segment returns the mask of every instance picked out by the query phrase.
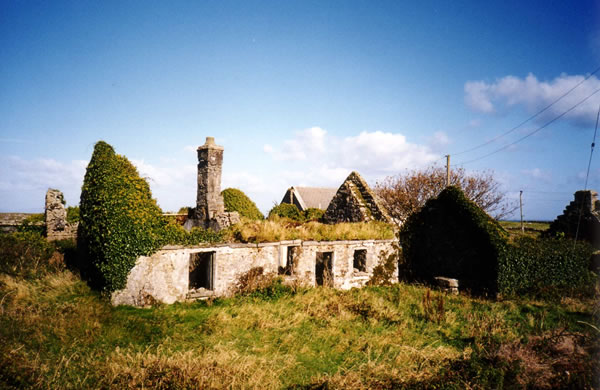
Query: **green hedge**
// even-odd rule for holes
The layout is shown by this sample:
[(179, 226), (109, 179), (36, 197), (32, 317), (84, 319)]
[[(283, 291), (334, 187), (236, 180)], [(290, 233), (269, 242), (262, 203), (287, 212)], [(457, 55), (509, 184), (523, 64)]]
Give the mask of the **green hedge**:
[(564, 294), (577, 291), (582, 291), (593, 287), (596, 276), (589, 270), (591, 257), (593, 249), (589, 243), (581, 241), (576, 243), (570, 239), (553, 239), (549, 238), (537, 239), (522, 237), (510, 246), (507, 256), (500, 259), (499, 268), (499, 290), (506, 295), (544, 295), (552, 291)]
[(422, 209), (409, 217), (403, 226), (400, 235), (404, 260), (403, 269), (409, 274), (405, 278), (431, 282), (436, 275), (459, 279), (461, 287), (476, 293), (497, 293), (498, 267), (498, 259), (506, 255), (508, 235), (501, 226), (474, 203), (466, 198), (464, 194), (459, 188), (451, 186), (442, 191), (438, 197), (428, 200)]
[(264, 219), (264, 215), (259, 210), (256, 205), (245, 193), (238, 189), (232, 188), (227, 188), (221, 192), (224, 200), (225, 210), (229, 212), (238, 212), (243, 217), (253, 220), (260, 220)]

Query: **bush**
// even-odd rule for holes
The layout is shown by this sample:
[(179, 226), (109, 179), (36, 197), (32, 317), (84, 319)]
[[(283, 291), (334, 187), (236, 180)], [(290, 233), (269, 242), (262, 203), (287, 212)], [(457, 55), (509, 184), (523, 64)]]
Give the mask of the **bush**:
[(302, 212), (302, 217), (304, 221), (320, 221), (322, 220), (326, 210), (322, 210), (317, 208), (308, 208)]
[(593, 290), (595, 276), (589, 269), (593, 249), (589, 243), (581, 241), (574, 244), (573, 240), (567, 239), (535, 239), (527, 237), (521, 237), (509, 248), (507, 256), (502, 258), (499, 264), (499, 290), (506, 295), (524, 294), (529, 295), (545, 295), (553, 291), (560, 291), (560, 295), (571, 292)]
[(429, 200), (421, 210), (408, 218), (400, 233), (400, 240), (407, 269), (410, 273), (409, 278), (430, 282), (437, 276), (443, 276), (459, 279), (462, 286), (476, 293), (495, 293), (497, 289), (497, 277), (498, 259), (506, 254), (507, 234), (501, 226), (474, 203), (466, 198), (459, 188), (451, 186), (442, 191), (438, 197)]
[(238, 189), (232, 188), (227, 188), (221, 192), (223, 197), (226, 211), (231, 212), (238, 212), (242, 216), (252, 220), (260, 220), (264, 219), (264, 215), (259, 210), (256, 205), (245, 193)]
[(78, 237), (81, 243), (82, 250), (91, 266), (92, 279), (109, 292), (124, 287), (128, 273), (133, 267), (138, 256), (152, 254), (164, 241), (164, 227), (166, 223), (158, 206), (152, 197), (148, 183), (140, 177), (135, 167), (123, 156), (117, 155), (112, 147), (101, 140), (96, 145), (86, 172), (82, 189), (80, 205), (80, 221)]
[(68, 206), (66, 212), (67, 210), (67, 222), (70, 224), (79, 222), (80, 218), (80, 213), (79, 206)]
[(233, 291), (234, 294), (256, 298), (265, 299), (276, 299), (293, 293), (293, 287), (283, 285), (283, 279), (273, 273), (264, 273), (263, 267), (254, 267), (239, 276)]
[(282, 203), (283, 204), (276, 205), (269, 211), (268, 218), (271, 219), (277, 217), (288, 218), (297, 221), (302, 221), (303, 219), (302, 215), (296, 205), (292, 204)]
[(38, 277), (47, 272), (55, 272), (61, 270), (63, 267), (62, 257), (60, 260), (55, 254), (55, 247), (42, 236), (38, 233), (29, 231), (3, 234), (0, 234), (0, 272), (14, 276), (18, 276), (26, 278), (33, 278)]
[(37, 233), (40, 235), (46, 235), (45, 216), (43, 213), (38, 213), (36, 214), (32, 214), (24, 219), (21, 223), (17, 228), (17, 231), (22, 232), (32, 232)]

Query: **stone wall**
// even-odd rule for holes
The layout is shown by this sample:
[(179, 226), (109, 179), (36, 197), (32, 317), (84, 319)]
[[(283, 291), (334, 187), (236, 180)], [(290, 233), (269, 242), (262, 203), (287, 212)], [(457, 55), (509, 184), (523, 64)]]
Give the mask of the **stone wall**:
[(26, 218), (37, 214), (25, 213), (0, 213), (0, 232), (15, 232), (19, 226), (23, 223)]
[[(307, 285), (317, 285), (316, 265), (318, 253), (331, 252), (332, 260), (333, 287), (343, 289), (363, 286), (369, 279), (375, 266), (379, 263), (380, 258), (394, 251), (394, 240), (376, 240), (321, 242), (297, 240), (258, 244), (224, 244), (212, 246), (184, 247), (166, 247), (149, 257), (143, 256), (139, 258), (128, 276), (126, 287), (112, 294), (112, 304), (117, 305), (124, 304), (138, 306), (143, 306), (155, 302), (172, 303), (186, 300), (190, 294), (190, 263), (193, 256), (200, 253), (213, 253), (212, 280), (212, 288), (208, 295), (222, 296), (230, 293), (240, 275), (255, 267), (263, 267), (265, 272), (281, 273), (287, 264), (289, 246), (294, 248), (294, 272), (284, 277), (289, 280), (295, 280)], [(366, 250), (366, 262), (364, 271), (353, 269), (354, 250)], [(395, 277), (397, 282), (397, 271)]]
[(351, 222), (361, 222), (375, 220), (390, 222), (391, 220), (387, 212), (375, 194), (361, 176), (356, 172), (352, 172), (340, 187), (330, 203), (324, 216), (324, 220), (328, 223)]
[(61, 191), (53, 189), (48, 189), (45, 199), (45, 218), (47, 238), (50, 241), (66, 239), (76, 239), (78, 223), (70, 224), (67, 221), (67, 212), (64, 205), (64, 198)]
[[(577, 191), (574, 195), (574, 199), (565, 209), (562, 215), (558, 216), (552, 223), (548, 231), (548, 234), (564, 233), (568, 237), (573, 237), (577, 234), (578, 238), (589, 242), (593, 245), (595, 249), (600, 249), (600, 202), (597, 198), (598, 196), (597, 192), (588, 190), (589, 191)], [(579, 232), (576, 231), (579, 224)]]

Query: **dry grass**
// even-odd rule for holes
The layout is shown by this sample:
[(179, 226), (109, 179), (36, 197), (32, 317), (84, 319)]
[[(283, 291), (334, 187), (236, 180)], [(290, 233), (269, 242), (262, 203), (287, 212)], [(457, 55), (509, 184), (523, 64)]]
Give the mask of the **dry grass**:
[(299, 239), (304, 240), (326, 241), (347, 240), (388, 239), (394, 238), (394, 231), (391, 225), (381, 222), (376, 221), (365, 223), (341, 223), (332, 225), (319, 223), (314, 221), (302, 223), (288, 219), (276, 217), (272, 219), (255, 221), (245, 219), (239, 224), (231, 228), (229, 232), (229, 240), (233, 241), (257, 243)]
[[(584, 323), (595, 324), (592, 301), (571, 300), (564, 305), (539, 301), (509, 301), (495, 302), (451, 295), (408, 284), (341, 291), (325, 288), (275, 290), (271, 293), (253, 294), (205, 302), (156, 306), (146, 309), (111, 306), (70, 273), (65, 272), (33, 281), (0, 276), (0, 388), (136, 388), (231, 388), (268, 389), (291, 388), (370, 389), (399, 388), (488, 388), (529, 386), (542, 388), (555, 383), (562, 386), (591, 387), (593, 371), (598, 369), (596, 330)], [(272, 291), (260, 285), (258, 291)]]

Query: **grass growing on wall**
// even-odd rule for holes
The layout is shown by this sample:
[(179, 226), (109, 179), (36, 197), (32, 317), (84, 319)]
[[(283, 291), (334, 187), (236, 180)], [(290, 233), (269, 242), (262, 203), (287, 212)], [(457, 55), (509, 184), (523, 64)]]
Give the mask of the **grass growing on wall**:
[(256, 243), (298, 239), (305, 240), (325, 241), (348, 240), (387, 239), (394, 239), (393, 226), (378, 221), (355, 223), (325, 224), (314, 221), (303, 223), (286, 218), (272, 217), (268, 220), (256, 221), (245, 220), (229, 229), (229, 240), (235, 241)]
[(0, 388), (157, 388), (254, 388), (258, 389), (311, 388), (347, 389), (422, 388), (472, 389), (547, 387), (592, 388), (599, 368), (598, 331), (591, 327), (598, 322), (598, 297), (590, 299), (563, 298), (559, 301), (509, 300), (495, 302), (461, 296), (447, 295), (418, 286), (400, 285), (339, 291), (326, 288), (300, 289), (269, 299), (254, 295), (194, 303), (160, 305), (150, 308), (112, 307), (73, 274), (65, 272), (27, 281), (0, 274), (0, 296), (2, 300), (0, 322)]

